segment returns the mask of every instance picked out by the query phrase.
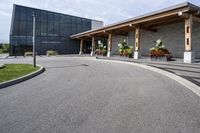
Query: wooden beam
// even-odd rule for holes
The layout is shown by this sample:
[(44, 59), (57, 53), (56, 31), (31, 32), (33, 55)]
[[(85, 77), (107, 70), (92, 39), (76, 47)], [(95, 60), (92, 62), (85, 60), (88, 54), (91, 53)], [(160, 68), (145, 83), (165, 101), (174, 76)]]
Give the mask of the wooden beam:
[(139, 51), (140, 49), (140, 27), (138, 26), (135, 31), (135, 51)]
[(110, 57), (112, 46), (112, 33), (109, 33), (107, 44), (108, 44), (107, 47), (108, 45), (107, 50), (107, 57)]
[(179, 12), (185, 12), (189, 10), (189, 8), (187, 7), (185, 8), (179, 9), (163, 13), (158, 14), (150, 16), (149, 16), (135, 20), (132, 22), (128, 22), (124, 24), (117, 25), (110, 28), (105, 29), (108, 30), (110, 30), (119, 28), (124, 27), (126, 27), (130, 25), (130, 24), (134, 25), (140, 23), (151, 21), (157, 19), (164, 18), (169, 16), (176, 15), (178, 11)]
[[(94, 34), (102, 32), (109, 30), (118, 29), (124, 27), (129, 27), (129, 25), (136, 25), (142, 23), (148, 22), (154, 20), (162, 19), (163, 18), (175, 15), (177, 15), (178, 12), (186, 12), (190, 10), (189, 7), (186, 7), (182, 8), (166, 12), (160, 13), (157, 14), (144, 17), (132, 20), (122, 23), (116, 24), (117, 25), (106, 26), (103, 28), (97, 30), (91, 31), (89, 33)], [(81, 34), (76, 35), (80, 37), (85, 36), (85, 34), (89, 34), (88, 33), (84, 33), (82, 34)], [(72, 37), (73, 39), (73, 36)]]
[(111, 33), (114, 35), (116, 35), (127, 36), (128, 32), (123, 31), (119, 31), (115, 30)]
[(191, 16), (189, 14), (182, 12), (178, 12), (178, 16), (183, 18), (187, 19)]
[(192, 20), (193, 18), (191, 14), (190, 17), (186, 19), (185, 20), (185, 51), (191, 51), (192, 49)]
[(189, 19), (191, 16), (194, 22), (199, 22), (200, 24), (200, 18), (192, 15), (191, 13), (191, 15), (186, 13), (180, 12), (179, 11), (178, 16), (182, 17), (186, 19)]
[(155, 29), (148, 27), (142, 27), (143, 30), (145, 30), (153, 32), (157, 32), (157, 29)]
[(185, 20), (183, 18), (175, 16), (167, 18), (165, 18), (158, 20), (160, 21), (156, 20), (149, 22), (147, 22), (142, 24), (143, 27), (151, 27), (152, 29), (152, 25), (160, 25), (169, 23), (169, 24), (177, 22), (175, 21)]
[(91, 54), (92, 57), (95, 53), (95, 46), (96, 48), (95, 44), (96, 46), (95, 41), (95, 37), (93, 35), (92, 39), (92, 43)]

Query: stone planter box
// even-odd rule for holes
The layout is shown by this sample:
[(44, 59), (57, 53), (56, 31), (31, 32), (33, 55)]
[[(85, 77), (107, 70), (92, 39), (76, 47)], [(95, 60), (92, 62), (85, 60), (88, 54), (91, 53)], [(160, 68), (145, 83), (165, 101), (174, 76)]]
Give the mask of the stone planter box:
[(126, 55), (121, 54), (120, 56), (123, 57), (129, 58), (133, 58), (133, 55), (132, 54)]
[(166, 56), (161, 56), (163, 57), (151, 57), (151, 60), (154, 61), (165, 61), (165, 62), (170, 60), (170, 58)]

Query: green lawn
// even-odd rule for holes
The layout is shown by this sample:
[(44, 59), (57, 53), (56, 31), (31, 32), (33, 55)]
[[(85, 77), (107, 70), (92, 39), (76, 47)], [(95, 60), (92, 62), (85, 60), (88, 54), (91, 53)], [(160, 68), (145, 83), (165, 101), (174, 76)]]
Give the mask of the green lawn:
[(35, 69), (31, 64), (5, 64), (5, 67), (0, 69), (0, 83), (6, 81), (20, 77), (26, 75), (39, 69), (38, 65)]

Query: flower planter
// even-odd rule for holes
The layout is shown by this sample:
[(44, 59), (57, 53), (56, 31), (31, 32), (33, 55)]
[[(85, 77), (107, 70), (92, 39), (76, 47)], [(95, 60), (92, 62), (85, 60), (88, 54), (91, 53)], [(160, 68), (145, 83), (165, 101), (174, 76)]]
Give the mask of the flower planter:
[(133, 55), (132, 54), (126, 55), (120, 54), (121, 57), (129, 58), (133, 58)]
[(169, 61), (171, 59), (167, 56), (162, 56), (160, 57), (151, 57), (151, 60), (154, 61)]
[(134, 55), (130, 54), (129, 53), (128, 58), (133, 58), (133, 56)]
[(97, 56), (103, 56), (101, 57), (106, 56), (107, 56), (107, 53), (102, 53), (104, 54), (94, 54)]

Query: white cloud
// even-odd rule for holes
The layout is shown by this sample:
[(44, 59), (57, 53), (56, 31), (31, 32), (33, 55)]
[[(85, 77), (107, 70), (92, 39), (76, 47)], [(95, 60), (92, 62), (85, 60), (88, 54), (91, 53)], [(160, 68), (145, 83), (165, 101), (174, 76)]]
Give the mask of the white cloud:
[[(122, 20), (127, 19), (131, 17), (137, 16), (148, 12), (153, 11), (179, 3), (185, 2), (187, 0), (156, 0), (158, 1), (152, 0), (130, 0), (122, 1), (124, 0), (119, 1), (115, 0), (61, 0), (63, 1), (55, 0), (42, 0), (44, 1), (38, 0), (5, 0), (0, 2), (0, 23), (1, 27), (0, 34), (0, 41), (9, 39), (9, 34), (11, 18), (12, 10), (12, 5), (15, 4), (23, 5), (42, 9), (47, 10), (68, 14), (84, 17), (103, 20), (106, 24), (108, 24)], [(200, 3), (198, 0), (193, 0), (194, 2), (199, 3)]]

